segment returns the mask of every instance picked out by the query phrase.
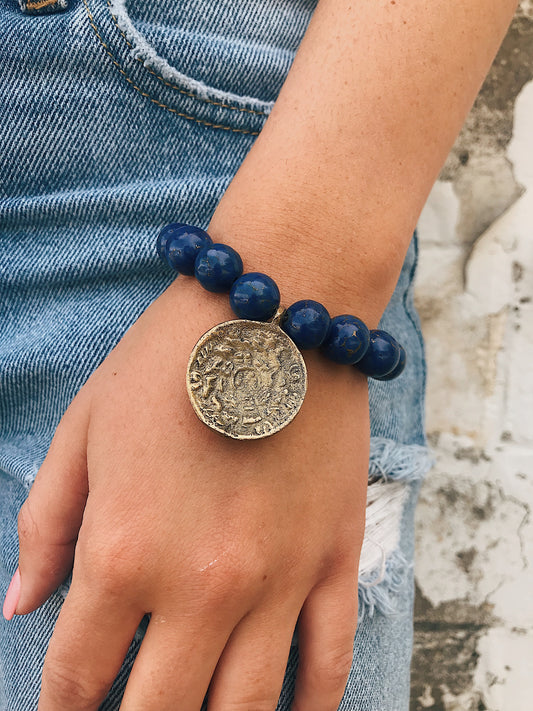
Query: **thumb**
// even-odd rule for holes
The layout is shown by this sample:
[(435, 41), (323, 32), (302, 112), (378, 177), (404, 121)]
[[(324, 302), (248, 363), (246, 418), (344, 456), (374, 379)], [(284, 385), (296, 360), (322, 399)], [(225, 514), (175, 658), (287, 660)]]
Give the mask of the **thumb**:
[(14, 610), (15, 614), (26, 614), (36, 609), (49, 597), (66, 578), (72, 567), (76, 542), (88, 494), (87, 463), (86, 454), (89, 417), (89, 403), (88, 390), (86, 385), (74, 399), (60, 421), (45, 459), (38, 472), (27, 499), (21, 508), (18, 518), (19, 556), (19, 574), (20, 594)]

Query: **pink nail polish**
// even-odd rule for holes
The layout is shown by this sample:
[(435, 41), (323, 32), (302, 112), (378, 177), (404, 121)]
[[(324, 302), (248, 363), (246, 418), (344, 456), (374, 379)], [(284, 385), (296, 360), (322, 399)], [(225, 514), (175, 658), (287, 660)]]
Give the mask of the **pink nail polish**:
[(11, 581), (7, 591), (3, 606), (3, 616), (7, 621), (11, 620), (15, 613), (16, 607), (17, 607), (20, 595), (20, 573), (18, 567)]

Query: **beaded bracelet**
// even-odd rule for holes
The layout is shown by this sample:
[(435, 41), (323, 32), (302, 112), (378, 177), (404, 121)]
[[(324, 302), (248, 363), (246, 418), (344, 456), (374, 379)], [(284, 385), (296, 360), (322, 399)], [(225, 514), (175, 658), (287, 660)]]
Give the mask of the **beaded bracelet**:
[(243, 273), (243, 263), (238, 253), (228, 245), (213, 242), (207, 232), (195, 226), (174, 223), (163, 227), (157, 239), (157, 253), (168, 265), (181, 274), (195, 276), (205, 289), (214, 293), (229, 292), (230, 305), (239, 319), (220, 323), (201, 336), (192, 351), (187, 368), (187, 389), (193, 408), (200, 420), (213, 429), (235, 439), (258, 439), (275, 433), (291, 422), (301, 407), (307, 386), (307, 371), (300, 350), (319, 347), (326, 356), (338, 363), (353, 365), (364, 374), (378, 380), (390, 380), (400, 375), (406, 364), (406, 351), (390, 334), (382, 330), (369, 330), (361, 320), (352, 315), (341, 315), (331, 318), (326, 308), (317, 301), (301, 300), (284, 309), (280, 305), (280, 291), (272, 278), (259, 272)]

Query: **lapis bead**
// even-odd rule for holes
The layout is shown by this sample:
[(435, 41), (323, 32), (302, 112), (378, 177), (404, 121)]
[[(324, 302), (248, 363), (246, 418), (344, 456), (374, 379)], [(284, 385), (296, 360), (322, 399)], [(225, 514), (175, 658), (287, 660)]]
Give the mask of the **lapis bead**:
[(233, 283), (243, 273), (243, 266), (242, 259), (236, 251), (227, 245), (220, 243), (215, 243), (200, 250), (196, 258), (194, 275), (206, 290), (217, 293), (229, 291)]
[(280, 292), (274, 280), (265, 274), (254, 272), (241, 275), (232, 285), (229, 298), (232, 309), (239, 318), (260, 321), (266, 321), (274, 315), (280, 303)]
[(322, 346), (323, 352), (332, 360), (338, 363), (345, 364), (354, 364), (362, 358), (369, 345), (369, 331), (365, 324), (359, 319), (352, 315), (340, 315), (331, 319), (330, 326), (327, 334)]
[(181, 223), (172, 223), (163, 227), (159, 233), (156, 244), (156, 248), (158, 255), (162, 260), (166, 261), (166, 257), (165, 250), (167, 242), (174, 237), (178, 235), (180, 230), (187, 226)]
[(200, 250), (205, 247), (212, 244), (210, 236), (203, 230), (197, 227), (188, 225), (180, 225), (165, 241), (163, 252), (167, 262), (171, 267), (182, 274), (190, 276), (194, 275), (195, 263), (196, 258)]
[(398, 364), (400, 357), (400, 347), (398, 343), (388, 332), (381, 330), (371, 330), (369, 347), (361, 360), (357, 363), (357, 367), (360, 371), (369, 376), (375, 378), (382, 378), (386, 376), (394, 370)]
[(330, 316), (326, 308), (319, 302), (312, 300), (301, 300), (289, 306), (285, 312), (281, 323), (281, 327), (294, 342), (299, 349), (306, 349), (319, 347), (323, 342), (326, 337), (331, 321)]
[(406, 362), (406, 353), (404, 347), (398, 344), (400, 352), (400, 357), (398, 363), (394, 369), (388, 374), (384, 376), (380, 377), (374, 377), (374, 379), (381, 381), (388, 381), (396, 378), (402, 373), (405, 368)]

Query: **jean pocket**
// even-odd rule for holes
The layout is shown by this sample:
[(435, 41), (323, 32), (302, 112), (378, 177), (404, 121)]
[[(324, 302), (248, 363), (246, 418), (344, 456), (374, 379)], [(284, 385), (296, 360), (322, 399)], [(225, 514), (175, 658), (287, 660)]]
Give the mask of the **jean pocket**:
[(132, 91), (137, 91), (160, 107), (204, 124), (245, 133), (259, 133), (283, 84), (316, 4), (316, 0), (251, 0), (241, 3), (225, 0), (215, 3), (205, 0), (147, 2), (119, 0), (80, 0), (78, 12), (85, 13), (106, 62), (111, 63)]

